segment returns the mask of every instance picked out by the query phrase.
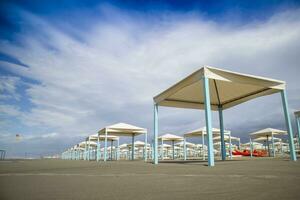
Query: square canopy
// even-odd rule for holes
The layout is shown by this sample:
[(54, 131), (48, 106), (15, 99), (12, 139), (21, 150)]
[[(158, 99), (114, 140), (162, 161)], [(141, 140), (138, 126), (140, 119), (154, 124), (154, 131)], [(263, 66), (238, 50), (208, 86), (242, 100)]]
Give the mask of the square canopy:
[[(198, 137), (204, 135), (206, 135), (207, 134), (206, 129), (206, 127), (202, 127), (204, 128), (197, 129), (184, 134), (184, 137)], [(220, 135), (220, 129), (214, 128), (212, 128), (212, 132), (213, 136), (217, 136)], [(230, 133), (230, 131), (226, 130), (224, 130), (224, 135), (229, 135)]]
[[(102, 135), (95, 134), (88, 136), (86, 139), (86, 141), (98, 141), (98, 137), (99, 139), (99, 141), (104, 141), (105, 139), (105, 135)], [(119, 137), (117, 136), (112, 135), (108, 135), (107, 138), (108, 141), (115, 141), (119, 140)]]
[(165, 134), (163, 135), (159, 137), (158, 136), (158, 140), (169, 141), (182, 141), (184, 140), (183, 137), (171, 134)]
[(165, 106), (183, 108), (204, 109), (204, 100), (203, 83), (202, 78), (204, 77), (209, 78), (211, 107), (214, 110), (218, 110), (218, 106), (222, 106), (223, 110), (250, 100), (259, 97), (268, 95), (279, 92), (285, 89), (285, 83), (286, 82), (267, 78), (244, 74), (229, 71), (207, 66), (206, 66), (198, 70), (160, 94), (154, 97), (154, 102), (161, 106)]
[(132, 135), (136, 136), (141, 134), (145, 134), (147, 131), (146, 129), (135, 126), (129, 124), (123, 123), (116, 123), (118, 124), (111, 125), (104, 128), (99, 131), (98, 132), (99, 135), (105, 135), (105, 133), (106, 131), (108, 135), (121, 136), (132, 136)]
[(271, 137), (273, 135), (287, 135), (287, 131), (280, 130), (271, 128), (265, 128), (267, 129), (263, 129), (250, 134), (251, 139), (252, 138), (267, 137)]

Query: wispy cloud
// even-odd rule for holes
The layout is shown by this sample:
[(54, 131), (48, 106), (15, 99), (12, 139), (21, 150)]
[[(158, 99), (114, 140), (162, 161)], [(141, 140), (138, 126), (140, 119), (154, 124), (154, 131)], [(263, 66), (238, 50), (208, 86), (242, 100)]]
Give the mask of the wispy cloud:
[[(51, 128), (61, 137), (73, 135), (86, 135), (94, 133), (103, 126), (122, 121), (145, 127), (152, 131), (152, 97), (203, 65), (210, 65), (240, 72), (260, 75), (287, 81), (291, 108), (296, 109), (300, 107), (300, 86), (298, 78), (300, 71), (299, 47), (300, 23), (300, 10), (291, 10), (279, 13), (264, 21), (257, 21), (238, 26), (227, 21), (222, 24), (207, 20), (191, 13), (186, 15), (166, 14), (159, 16), (141, 16), (137, 14), (130, 14), (111, 8), (102, 7), (101, 11), (103, 15), (110, 15), (113, 11), (115, 18), (111, 21), (91, 20), (94, 24), (89, 24), (88, 29), (79, 31), (80, 27), (68, 28), (64, 29), (52, 23), (33, 14), (22, 11), (22, 15), (29, 26), (14, 42), (2, 41), (0, 51), (17, 59), (28, 67), (1, 61), (1, 66), (19, 76), (35, 80), (39, 84), (30, 84), (26, 92), (30, 101), (33, 105), (30, 110), (22, 113), (22, 121), (24, 125), (32, 127), (46, 127)], [(274, 126), (284, 128), (284, 122), (281, 116), (280, 97), (271, 98), (267, 97), (244, 104), (226, 112), (226, 127), (233, 130), (233, 134), (245, 137), (250, 130), (264, 126)], [(199, 111), (170, 109), (162, 108), (161, 117), (161, 132), (172, 131), (178, 134), (204, 125), (203, 115)], [(7, 94), (17, 98), (15, 86), (18, 78), (4, 77), (5, 86), (0, 84), (0, 90), (7, 91)], [(19, 110), (14, 106), (4, 106), (6, 114), (19, 114)], [(217, 126), (217, 116), (213, 126)]]

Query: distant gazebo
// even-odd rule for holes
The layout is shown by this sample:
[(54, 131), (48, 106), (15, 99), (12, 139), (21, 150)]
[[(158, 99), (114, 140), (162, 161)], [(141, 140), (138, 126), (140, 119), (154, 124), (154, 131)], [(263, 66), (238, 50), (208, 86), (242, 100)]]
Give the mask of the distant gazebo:
[(261, 77), (233, 72), (216, 68), (205, 66), (156, 96), (154, 98), (154, 164), (158, 164), (158, 106), (165, 106), (181, 108), (201, 109), (205, 109), (205, 116), (207, 131), (208, 161), (208, 166), (214, 166), (214, 156), (212, 136), (212, 123), (211, 110), (218, 111), (219, 113), (221, 136), (221, 142), (222, 160), (226, 159), (225, 154), (226, 150), (225, 147), (223, 118), (223, 110), (230, 108), (250, 100), (263, 96), (270, 95), (276, 93), (281, 93), (282, 100), (287, 130), (289, 138), (290, 154), (291, 160), (296, 161), (296, 157), (293, 139), (293, 133), (288, 109), (288, 105), (286, 93), (286, 82), (262, 77)]

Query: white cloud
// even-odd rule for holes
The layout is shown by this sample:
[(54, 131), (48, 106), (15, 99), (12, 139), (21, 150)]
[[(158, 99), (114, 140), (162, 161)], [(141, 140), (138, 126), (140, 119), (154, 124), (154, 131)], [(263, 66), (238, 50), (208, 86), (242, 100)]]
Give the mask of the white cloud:
[(18, 83), (19, 85), (20, 79), (21, 78), (10, 76), (0, 76), (0, 100), (7, 100), (12, 99), (19, 100), (20, 97), (16, 90)]
[[(41, 82), (29, 86), (27, 93), (34, 107), (22, 116), (23, 123), (32, 126), (41, 126), (54, 128), (59, 135), (85, 135), (94, 133), (102, 127), (120, 121), (132, 123), (152, 130), (152, 97), (203, 65), (210, 65), (240, 72), (280, 79), (287, 81), (289, 94), (292, 98), (291, 108), (296, 109), (300, 107), (299, 99), (300, 87), (298, 78), (300, 71), (300, 61), (298, 53), (300, 46), (300, 10), (291, 10), (277, 14), (266, 21), (249, 23), (242, 26), (237, 26), (229, 22), (215, 23), (194, 15), (183, 16), (167, 15), (163, 17), (154, 17), (149, 21), (144, 22), (135, 16), (130, 16), (115, 10), (118, 14), (112, 22), (93, 23), (90, 28), (79, 32), (81, 40), (75, 39), (71, 34), (57, 28), (49, 22), (25, 12), (23, 16), (33, 27), (18, 38), (21, 45), (17, 45), (11, 42), (2, 42), (0, 51), (16, 58), (28, 66), (28, 68), (9, 63), (1, 62), (0, 65), (17, 74)], [(237, 135), (246, 135), (247, 131), (257, 128), (264, 125), (283, 126), (284, 122), (282, 116), (278, 117), (281, 112), (279, 96), (272, 98), (259, 99), (226, 112), (225, 126), (233, 129)], [(203, 115), (197, 111), (190, 111), (164, 109), (164, 112), (160, 112), (161, 130), (179, 132), (189, 130), (204, 125)]]

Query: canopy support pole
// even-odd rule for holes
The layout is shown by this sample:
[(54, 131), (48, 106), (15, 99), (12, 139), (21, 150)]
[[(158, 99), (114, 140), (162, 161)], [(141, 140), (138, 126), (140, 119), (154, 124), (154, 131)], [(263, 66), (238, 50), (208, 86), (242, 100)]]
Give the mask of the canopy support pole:
[(272, 134), (272, 139), (271, 137), (272, 141), (272, 156), (275, 157), (275, 150), (274, 145), (274, 141), (273, 132)]
[(110, 153), (110, 160), (113, 160), (113, 140), (111, 140), (111, 144)]
[(106, 163), (107, 159), (107, 130), (105, 127), (105, 135), (104, 148), (104, 160)]
[(172, 157), (174, 161), (175, 159), (175, 153), (174, 140), (172, 140)]
[(148, 148), (147, 141), (147, 131), (145, 134), (145, 139), (144, 144), (145, 142), (144, 151), (144, 159), (146, 163), (147, 160), (147, 146)]
[(205, 100), (204, 105), (205, 103), (205, 113), (207, 137), (208, 153), (208, 166), (214, 166), (214, 154), (213, 150), (212, 131), (212, 125), (211, 106), (210, 98), (209, 85), (209, 80), (207, 77), (203, 77), (204, 94)]
[(154, 164), (158, 164), (158, 105), (156, 104), (154, 104)]
[(253, 155), (253, 145), (251, 137), (250, 138), (250, 145), (249, 143), (250, 147), (250, 156), (252, 159)]
[(97, 162), (99, 162), (100, 158), (100, 145), (99, 136), (98, 134), (97, 141)]
[(184, 136), (184, 139), (183, 144), (184, 142), (183, 146), (184, 144), (183, 149), (184, 153), (183, 151), (184, 156), (184, 160), (188, 159), (187, 158), (186, 145), (186, 139)]
[(229, 134), (229, 147), (230, 159), (232, 159), (232, 146), (231, 135), (231, 131)]
[(163, 145), (164, 147), (163, 142), (163, 138), (161, 138), (161, 160), (165, 159), (164, 158), (164, 148)]
[(119, 139), (117, 139), (117, 158), (115, 159), (119, 160), (120, 158), (120, 151), (119, 144), (120, 146), (119, 142)]
[(300, 150), (300, 117), (296, 115), (296, 125), (298, 133), (298, 147)]
[(205, 160), (205, 151), (204, 147), (205, 143), (204, 137), (204, 133), (202, 131), (202, 152), (203, 160)]
[(84, 156), (84, 160), (87, 160), (87, 141), (85, 141), (85, 145)]
[(226, 161), (226, 150), (225, 146), (224, 133), (223, 115), (223, 112), (221, 104), (218, 108), (219, 110), (219, 120), (220, 126), (221, 146), (221, 152), (223, 162), (225, 159)]
[(288, 104), (287, 100), (286, 91), (284, 90), (282, 90), (281, 93), (282, 100), (284, 113), (285, 117), (286, 125), (289, 138), (290, 157), (290, 158), (292, 161), (296, 161), (297, 159), (295, 152), (295, 148), (293, 138), (293, 133), (290, 118), (288, 110)]
[(133, 133), (132, 135), (132, 152), (130, 153), (132, 153), (131, 157), (133, 161), (134, 159), (134, 155), (135, 151), (134, 153), (135, 149), (134, 143), (135, 137), (134, 139), (135, 135)]
[(268, 152), (268, 156), (271, 157), (270, 150), (270, 149), (269, 145), (270, 147), (269, 142), (269, 136), (267, 134), (267, 142), (266, 140)]
[(90, 161), (90, 153), (91, 155), (90, 148), (90, 139), (89, 137), (88, 150), (88, 161)]

